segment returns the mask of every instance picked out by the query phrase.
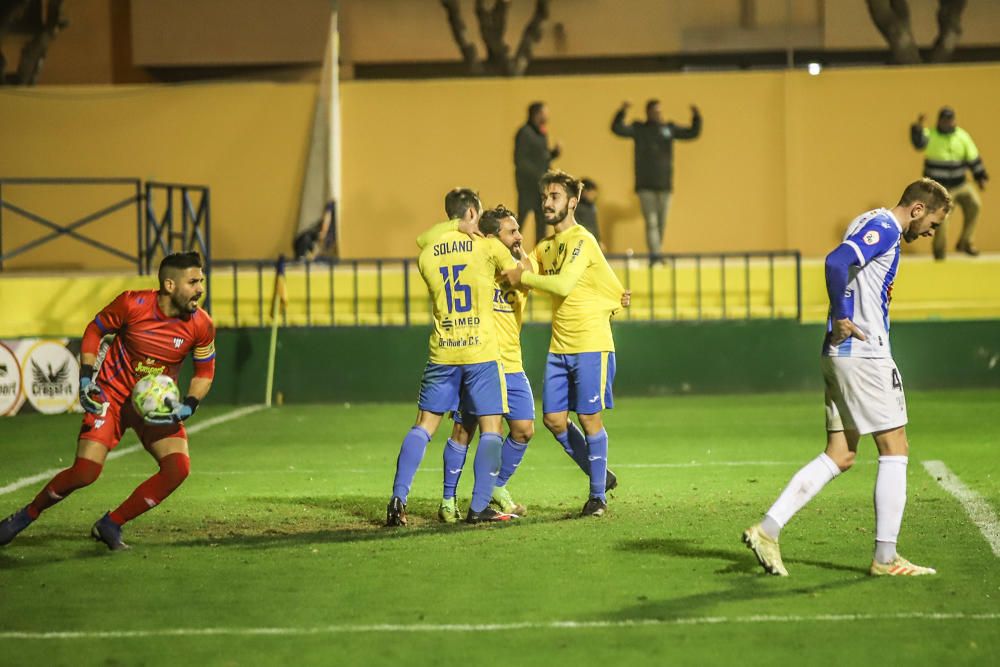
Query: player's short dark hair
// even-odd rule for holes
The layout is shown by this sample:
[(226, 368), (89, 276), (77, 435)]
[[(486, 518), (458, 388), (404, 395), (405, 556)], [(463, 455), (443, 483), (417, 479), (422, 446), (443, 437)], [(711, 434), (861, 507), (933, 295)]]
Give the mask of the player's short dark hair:
[(554, 169), (545, 173), (539, 181), (539, 187), (542, 192), (551, 184), (557, 184), (564, 188), (568, 198), (575, 198), (579, 199), (582, 191), (582, 182), (562, 170)]
[(476, 192), (468, 188), (454, 188), (445, 195), (445, 210), (449, 219), (460, 219), (464, 217), (468, 209), (473, 208), (477, 210), (481, 210), (482, 206), (479, 196)]
[(528, 107), (528, 119), (529, 121), (534, 118), (534, 116), (540, 112), (545, 105), (545, 103), (540, 101), (536, 101), (531, 103)]
[(923, 202), (929, 211), (936, 211), (942, 208), (948, 214), (952, 209), (953, 204), (951, 196), (947, 189), (937, 181), (926, 177), (909, 184), (903, 192), (899, 201), (898, 206), (908, 206), (918, 202)]
[(479, 230), (485, 235), (498, 235), (500, 230), (502, 220), (509, 218), (516, 218), (515, 213), (501, 204), (491, 209), (484, 211), (478, 223)]
[(164, 257), (161, 261), (158, 270), (158, 279), (161, 286), (167, 278), (169, 278), (174, 271), (192, 268), (203, 268), (202, 259), (198, 252), (194, 251), (187, 252), (173, 253)]
[(645, 106), (645, 111), (648, 116), (653, 107), (660, 104), (660, 100), (655, 98), (650, 98), (647, 102)]

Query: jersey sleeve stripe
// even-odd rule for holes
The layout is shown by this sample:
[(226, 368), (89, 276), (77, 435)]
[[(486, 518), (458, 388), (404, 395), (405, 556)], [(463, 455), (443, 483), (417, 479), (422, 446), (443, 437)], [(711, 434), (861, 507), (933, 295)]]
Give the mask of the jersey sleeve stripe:
[(867, 262), (859, 246), (854, 242), (850, 240), (846, 240), (842, 242), (847, 245), (853, 249), (857, 256), (859, 260), (861, 266), (864, 266)]
[(213, 360), (216, 356), (214, 352), (207, 357), (200, 358), (195, 356), (193, 360), (197, 363), (202, 363), (207, 362)]
[(102, 334), (107, 334), (108, 330), (103, 324), (100, 319), (99, 315), (94, 318), (94, 322)]

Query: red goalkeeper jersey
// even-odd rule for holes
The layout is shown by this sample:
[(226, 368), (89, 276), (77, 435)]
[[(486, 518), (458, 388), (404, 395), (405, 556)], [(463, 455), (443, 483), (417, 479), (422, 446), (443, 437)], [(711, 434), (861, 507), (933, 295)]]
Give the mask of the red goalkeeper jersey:
[(124, 291), (111, 303), (99, 312), (84, 334), (83, 349), (96, 348), (95, 342), (106, 334), (116, 334), (98, 373), (97, 382), (102, 391), (104, 400), (121, 403), (127, 400), (135, 383), (143, 376), (164, 373), (176, 380), (181, 364), (188, 353), (192, 353), (195, 377), (213, 378), (215, 366), (214, 326), (209, 315), (200, 308), (185, 318), (167, 317), (158, 305), (156, 290)]

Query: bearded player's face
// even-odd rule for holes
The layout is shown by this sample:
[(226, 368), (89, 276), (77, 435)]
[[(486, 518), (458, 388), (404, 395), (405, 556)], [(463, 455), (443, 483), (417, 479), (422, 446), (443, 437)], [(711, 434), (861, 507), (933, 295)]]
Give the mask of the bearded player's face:
[(189, 314), (197, 310), (198, 304), (204, 293), (204, 275), (202, 269), (197, 267), (192, 267), (178, 272), (174, 278), (166, 281), (164, 285), (175, 308), (182, 313)]
[(542, 193), (542, 203), (543, 215), (547, 224), (555, 225), (565, 220), (569, 213), (571, 200), (572, 202), (575, 209), (575, 199), (570, 200), (567, 195), (566, 190), (559, 184), (551, 183), (545, 187)]

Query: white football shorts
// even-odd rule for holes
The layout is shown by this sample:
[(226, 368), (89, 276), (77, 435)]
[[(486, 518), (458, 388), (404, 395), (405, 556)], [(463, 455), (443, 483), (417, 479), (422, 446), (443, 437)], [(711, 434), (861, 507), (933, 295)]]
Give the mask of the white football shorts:
[(823, 357), (820, 361), (825, 383), (826, 425), (828, 431), (857, 430), (861, 435), (899, 428), (907, 423), (906, 403), (900, 375), (892, 358)]

